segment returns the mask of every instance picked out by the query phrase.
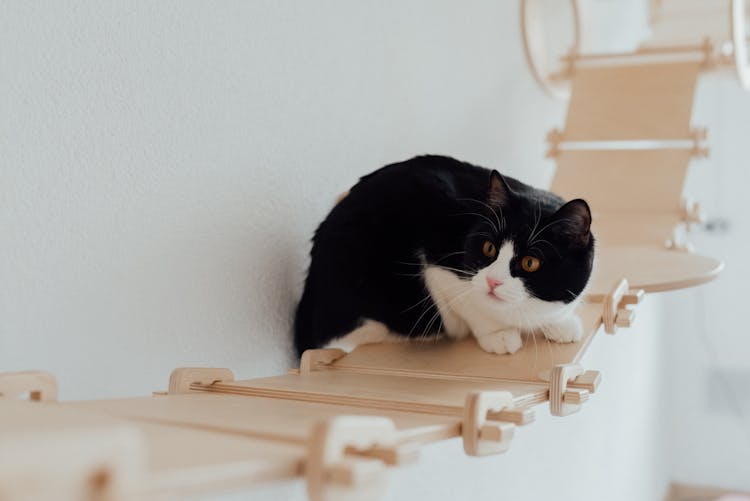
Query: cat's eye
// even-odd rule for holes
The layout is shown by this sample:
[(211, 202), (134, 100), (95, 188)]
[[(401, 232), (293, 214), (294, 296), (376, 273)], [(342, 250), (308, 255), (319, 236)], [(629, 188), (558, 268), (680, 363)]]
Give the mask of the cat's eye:
[(482, 251), (485, 256), (489, 258), (493, 258), (495, 257), (497, 253), (497, 249), (495, 245), (495, 244), (490, 241), (485, 241), (483, 245)]
[(529, 272), (534, 272), (538, 270), (541, 264), (540, 260), (538, 258), (531, 256), (524, 256), (521, 261), (521, 266), (524, 271)]

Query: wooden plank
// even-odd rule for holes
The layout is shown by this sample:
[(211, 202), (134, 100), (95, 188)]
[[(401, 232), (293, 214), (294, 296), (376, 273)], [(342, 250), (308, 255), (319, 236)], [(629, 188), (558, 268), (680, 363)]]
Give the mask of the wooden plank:
[(573, 76), (571, 98), (563, 138), (567, 141), (639, 140), (677, 140), (690, 138), (690, 120), (697, 77), (701, 66), (698, 62), (671, 63), (613, 66), (577, 67)]
[(632, 246), (601, 246), (597, 248), (598, 260), (599, 265), (593, 274), (591, 283), (588, 288), (589, 294), (606, 294), (613, 283), (623, 277), (627, 279), (632, 289), (642, 289), (648, 292), (656, 292), (681, 289), (702, 284), (716, 279), (723, 268), (723, 263), (715, 259), (687, 252), (672, 250), (654, 245)]
[(557, 365), (578, 362), (601, 324), (601, 305), (584, 303), (579, 308), (578, 313), (584, 325), (585, 335), (580, 342), (561, 344), (549, 341), (539, 334), (527, 336), (521, 350), (511, 355), (500, 355), (488, 353), (481, 349), (473, 338), (457, 341), (448, 340), (391, 344), (372, 344), (359, 346), (349, 354), (329, 365), (330, 369), (419, 377), (451, 378), (469, 381), (507, 381), (542, 382), (540, 375)]
[(150, 495), (183, 495), (217, 491), (250, 486), (265, 482), (289, 479), (300, 476), (303, 472), (307, 452), (304, 447), (232, 434), (136, 421), (130, 422), (144, 435), (147, 444), (149, 472), (144, 491)]
[(612, 270), (617, 271), (605, 259), (606, 253), (602, 251), (602, 247), (614, 248), (651, 247), (664, 250), (666, 242), (674, 237), (674, 232), (680, 223), (681, 214), (676, 212), (630, 213), (593, 213), (592, 215), (592, 231), (596, 239), (597, 247), (597, 254), (596, 258), (599, 263), (599, 267), (606, 267)]
[(71, 405), (0, 400), (0, 497), (4, 499), (74, 500), (87, 499), (140, 499), (142, 495), (184, 494), (256, 484), (263, 481), (284, 479), (300, 475), (307, 454), (304, 447), (221, 433), (119, 419)]
[(459, 436), (460, 420), (450, 417), (367, 408), (266, 398), (191, 392), (190, 394), (66, 403), (70, 407), (96, 411), (118, 417), (164, 424), (184, 426), (305, 445), (313, 429), (318, 423), (341, 415), (380, 416), (392, 419), (396, 428), (398, 442), (425, 443)]
[(99, 416), (61, 410), (55, 403), (19, 401), (5, 398), (0, 400), (0, 499), (8, 500), (69, 501), (130, 498), (142, 487), (146, 470), (145, 445), (138, 430), (126, 424)]
[(452, 416), (462, 416), (466, 395), (473, 391), (510, 391), (514, 396), (513, 407), (524, 407), (545, 402), (549, 385), (507, 381), (473, 381), (408, 377), (379, 374), (364, 374), (335, 370), (315, 371), (306, 376), (298, 375), (287, 375), (228, 383), (218, 383), (202, 388), (206, 391), (322, 403)]
[(557, 158), (557, 168), (552, 184), (551, 190), (566, 199), (585, 198), (594, 213), (629, 212), (642, 213), (644, 221), (648, 219), (648, 214), (655, 212), (673, 212), (676, 216), (681, 210), (683, 186), (692, 153), (687, 149), (656, 149), (652, 150), (562, 150)]

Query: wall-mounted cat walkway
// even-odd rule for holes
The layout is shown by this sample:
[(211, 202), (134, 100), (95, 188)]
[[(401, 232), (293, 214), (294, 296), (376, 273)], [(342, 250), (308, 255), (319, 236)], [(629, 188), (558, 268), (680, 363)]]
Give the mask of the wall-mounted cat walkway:
[[(690, 57), (690, 53), (698, 54), (706, 69), (717, 70), (733, 69), (743, 87), (750, 91), (750, 2), (746, 0), (650, 0), (650, 37), (635, 53), (609, 54), (609, 58), (641, 56), (652, 56), (673, 60)], [(577, 0), (565, 2), (569, 8), (571, 36), (567, 46), (559, 45), (558, 41), (548, 40), (549, 31), (545, 23), (551, 15), (556, 22), (560, 22), (560, 11), (544, 12), (550, 5), (541, 0), (521, 0), (521, 28), (524, 51), (529, 68), (536, 81), (548, 95), (561, 99), (569, 99), (572, 86), (571, 80), (579, 62), (584, 61), (589, 57), (586, 36), (587, 13)], [(555, 5), (560, 8), (564, 2)]]
[[(701, 284), (717, 276), (722, 263), (690, 252), (685, 230), (700, 217), (695, 205), (682, 200), (683, 183), (690, 158), (704, 154), (703, 133), (689, 127), (695, 81), (705, 64), (687, 60), (676, 50), (677, 58), (663, 57), (646, 61), (625, 56), (576, 58), (572, 65), (571, 103), (564, 129), (550, 134), (551, 154), (559, 164), (552, 188), (564, 196), (587, 198), (594, 212), (598, 265), (585, 302), (578, 309), (586, 333), (579, 343), (551, 344), (543, 336), (530, 337), (516, 354), (499, 356), (482, 351), (474, 340), (364, 345), (347, 354), (339, 350), (314, 350), (304, 353), (299, 369), (280, 376), (238, 381), (228, 369), (175, 369), (167, 390), (150, 397), (56, 404), (56, 388), (53, 377), (39, 372), (0, 374), (0, 426), (0, 500), (133, 500), (252, 485), (273, 480), (304, 477), (312, 500), (375, 499), (384, 487), (388, 468), (418, 460), (420, 445), (460, 437), (467, 455), (489, 455), (507, 451), (515, 433), (526, 433), (539, 405), (547, 405), (552, 415), (563, 416), (578, 411), (598, 388), (599, 372), (585, 369), (582, 358), (596, 333), (630, 326), (644, 292), (670, 290)], [(27, 394), (32, 402), (17, 400)]]

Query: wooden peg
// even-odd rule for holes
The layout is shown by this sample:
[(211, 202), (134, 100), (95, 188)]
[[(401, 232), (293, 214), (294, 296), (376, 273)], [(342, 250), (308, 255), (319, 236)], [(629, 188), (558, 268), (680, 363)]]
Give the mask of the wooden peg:
[(346, 451), (355, 450), (359, 455), (375, 450), (383, 451), (394, 447), (395, 437), (395, 424), (389, 419), (380, 417), (358, 416), (340, 416), (317, 424), (313, 429), (309, 444), (308, 458), (306, 466), (307, 489), (309, 497), (312, 501), (333, 501), (356, 498), (366, 501), (377, 499), (385, 490), (385, 463), (380, 459), (345, 456)]
[(588, 401), (590, 395), (589, 391), (585, 389), (575, 388), (568, 388), (563, 395), (563, 402), (566, 404), (570, 404), (579, 406)]
[(535, 421), (535, 411), (531, 408), (521, 408), (507, 407), (498, 412), (492, 411), (488, 411), (487, 416), (489, 420), (509, 422), (519, 426), (523, 426), (531, 423)]
[(585, 389), (591, 393), (595, 393), (601, 380), (601, 376), (599, 372), (600, 371), (588, 370), (581, 375), (577, 377), (568, 384), (569, 387), (572, 386), (576, 388), (581, 388)]
[(349, 447), (344, 451), (348, 454), (378, 459), (390, 466), (398, 466), (417, 463), (419, 456), (419, 449), (416, 445), (410, 444), (406, 444), (393, 447), (389, 447), (385, 448), (376, 446), (365, 451), (362, 451)]
[(28, 395), (29, 400), (34, 401), (57, 401), (57, 383), (55, 377), (47, 372), (39, 371), (24, 371), (16, 372), (0, 373), (0, 398), (17, 398)]
[(462, 424), (462, 430), (463, 444), (466, 454), (473, 456), (482, 456), (501, 453), (508, 450), (516, 427), (513, 423), (498, 421), (488, 421), (488, 415), (489, 411), (498, 412), (512, 404), (513, 398), (512, 393), (505, 391), (485, 391), (483, 392), (473, 392), (467, 395), (464, 407), (464, 414)]
[(300, 374), (304, 376), (309, 374), (314, 371), (323, 366), (328, 365), (347, 354), (347, 352), (341, 349), (333, 348), (331, 349), (313, 349), (303, 352), (300, 362)]
[[(635, 305), (640, 304), (645, 296), (645, 291), (642, 289), (630, 289), (623, 295), (619, 305), (621, 307), (628, 305)], [(606, 294), (590, 294), (586, 296), (586, 301), (590, 303), (603, 303), (609, 295)]]
[(549, 397), (551, 414), (555, 416), (565, 416), (571, 414), (580, 410), (581, 404), (588, 399), (588, 391), (584, 390), (573, 392), (568, 392), (568, 382), (584, 374), (584, 370), (580, 364), (563, 364), (553, 368), (550, 373), (550, 384)]
[(630, 327), (634, 321), (635, 317), (635, 311), (624, 308), (617, 310), (615, 323), (617, 327)]
[(224, 368), (178, 368), (173, 370), (170, 376), (168, 392), (169, 395), (189, 393), (193, 384), (210, 385), (219, 382), (230, 382), (234, 381), (234, 376), (231, 370)]
[(620, 306), (629, 305), (635, 305), (640, 304), (645, 296), (645, 291), (642, 289), (630, 289), (623, 297), (620, 303)]

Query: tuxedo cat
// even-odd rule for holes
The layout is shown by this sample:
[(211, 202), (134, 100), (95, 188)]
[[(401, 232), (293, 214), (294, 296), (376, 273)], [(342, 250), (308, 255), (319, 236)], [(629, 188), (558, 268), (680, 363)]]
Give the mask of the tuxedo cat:
[(548, 339), (559, 342), (577, 342), (583, 333), (579, 318), (572, 314), (590, 277), (594, 254), (594, 238), (590, 231), (591, 213), (585, 200), (577, 199), (566, 203), (558, 196), (484, 168), (443, 156), (422, 156), (386, 166), (362, 178), (336, 206), (315, 231), (308, 275), (295, 319), (295, 343), (297, 351), (326, 346), (399, 339), (444, 336), (461, 338), (472, 334), (484, 350), (499, 354), (516, 352), (522, 345), (522, 334), (540, 330)]

